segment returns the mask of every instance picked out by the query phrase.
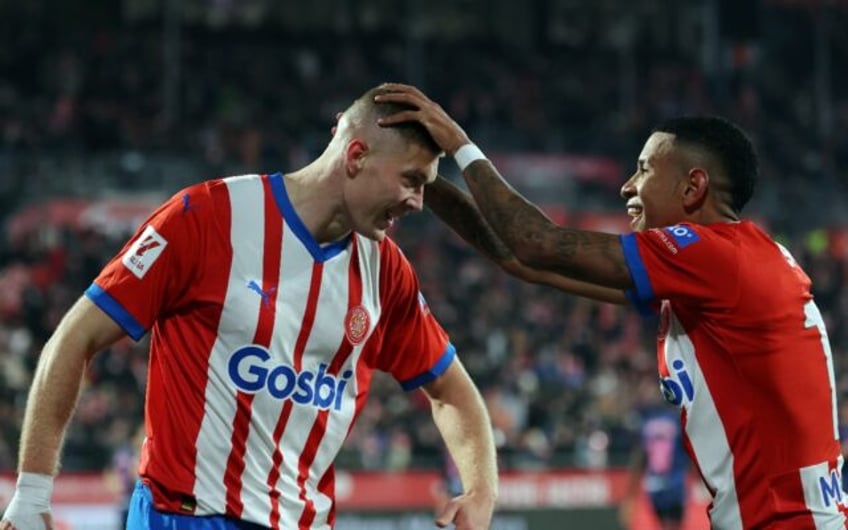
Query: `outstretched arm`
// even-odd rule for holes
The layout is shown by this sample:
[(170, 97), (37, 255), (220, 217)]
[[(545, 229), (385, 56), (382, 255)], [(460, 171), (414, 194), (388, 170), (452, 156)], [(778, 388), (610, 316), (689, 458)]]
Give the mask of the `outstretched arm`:
[(459, 360), (455, 358), (450, 367), (438, 378), (422, 387), (431, 403), (433, 417), (450, 454), (458, 469), (464, 490), (462, 494), (452, 500), (438, 514), (436, 524), (440, 527), (446, 527), (453, 521), (457, 530), (487, 530), (490, 526), (497, 493), (497, 476), (496, 453), (490, 420), (481, 396)]
[[(615, 289), (631, 289), (633, 285), (618, 236), (611, 234), (583, 231), (557, 226), (536, 206), (526, 199), (506, 182), (489, 160), (477, 160), (466, 166), (463, 174), (476, 204), (487, 222), (520, 262), (532, 268)], [(387, 84), (391, 92), (377, 96), (377, 100), (403, 103), (412, 106), (413, 110), (401, 111), (380, 121), (384, 126), (408, 121), (417, 121), (426, 127), (435, 140), (446, 153), (453, 155), (462, 146), (470, 143), (468, 136), (442, 108), (414, 87), (400, 84)]]
[(455, 232), (482, 254), (493, 261), (509, 274), (529, 282), (548, 285), (572, 294), (614, 304), (626, 304), (626, 297), (622, 291), (576, 280), (553, 272), (538, 270), (527, 266), (520, 262), (489, 225), (474, 203), (472, 198), (440, 175), (433, 184), (428, 185), (424, 195), (426, 205)]

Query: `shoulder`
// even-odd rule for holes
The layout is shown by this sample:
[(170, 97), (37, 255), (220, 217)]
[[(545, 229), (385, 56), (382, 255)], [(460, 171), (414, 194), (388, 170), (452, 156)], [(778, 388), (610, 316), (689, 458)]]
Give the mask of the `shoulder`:
[(672, 255), (681, 257), (685, 255), (721, 254), (733, 251), (740, 239), (745, 234), (740, 234), (740, 223), (721, 223), (706, 225), (687, 223), (682, 223), (659, 228), (652, 228), (632, 235), (643, 244)]
[(211, 179), (200, 182), (182, 189), (172, 196), (169, 202), (173, 209), (179, 210), (184, 214), (192, 213), (195, 219), (200, 220), (212, 219), (218, 221), (221, 216), (234, 207), (234, 203), (255, 198), (256, 194), (261, 194), (267, 176), (256, 174)]
[(380, 270), (380, 281), (383, 291), (387, 295), (405, 297), (413, 294), (417, 295), (418, 287), (418, 279), (413, 267), (399, 246), (391, 238), (387, 237), (380, 242), (370, 241), (379, 254)]
[(379, 254), (381, 263), (385, 266), (395, 267), (404, 264), (409, 264), (403, 252), (394, 240), (387, 236), (382, 240), (378, 242), (366, 238), (362, 238), (369, 242)]

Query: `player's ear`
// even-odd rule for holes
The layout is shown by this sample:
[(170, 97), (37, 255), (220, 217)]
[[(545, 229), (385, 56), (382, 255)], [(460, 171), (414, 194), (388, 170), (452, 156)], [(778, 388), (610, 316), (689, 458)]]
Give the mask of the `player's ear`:
[(696, 210), (703, 204), (707, 196), (707, 192), (709, 187), (710, 179), (708, 172), (704, 169), (695, 167), (690, 170), (687, 179), (686, 185), (683, 192), (683, 202), (684, 208), (688, 211)]
[(368, 145), (362, 140), (354, 138), (347, 145), (345, 151), (345, 166), (347, 171), (347, 175), (352, 178), (356, 176), (363, 168), (365, 159), (368, 153)]

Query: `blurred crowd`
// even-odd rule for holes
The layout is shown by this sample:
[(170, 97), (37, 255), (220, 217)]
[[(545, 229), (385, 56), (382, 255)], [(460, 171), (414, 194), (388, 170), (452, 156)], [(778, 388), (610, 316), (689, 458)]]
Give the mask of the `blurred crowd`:
[[(295, 36), (267, 28), (211, 28), (202, 24), (187, 24), (176, 38), (149, 20), (58, 31), (62, 21), (33, 9), (34, 24), (14, 24), (11, 16), (0, 16), (0, 212), (8, 222), (22, 205), (55, 195), (93, 197), (107, 190), (175, 192), (181, 185), (222, 175), (296, 169), (325, 146), (335, 114), (366, 89), (384, 80), (417, 82), (453, 115), (486, 150), (600, 155), (632, 167), (651, 125), (668, 116), (692, 112), (722, 113), (745, 126), (761, 152), (763, 176), (751, 213), (777, 233), (812, 277), (815, 295), (830, 330), (841, 402), (848, 406), (848, 218), (844, 207), (848, 199), (848, 135), (848, 69), (826, 66), (848, 62), (848, 35), (826, 30), (848, 25), (848, 8), (810, 9), (793, 2), (762, 2), (756, 31), (718, 35), (715, 47), (693, 45), (676, 18), (688, 14), (673, 1), (665, 18), (616, 20), (589, 9), (549, 13), (548, 24), (527, 42), (512, 43), (484, 31), (447, 38), (411, 38), (402, 28), (333, 32), (323, 28)], [(512, 279), (473, 252), (428, 213), (404, 220), (394, 235), (417, 270), (431, 310), (440, 319), (487, 401), (505, 468), (602, 467), (623, 464), (634, 442), (635, 410), (658, 399), (654, 323), (631, 310), (586, 301)], [(71, 226), (40, 224), (0, 244), (0, 471), (13, 469), (23, 407), (39, 351), (59, 319), (128, 236)], [(142, 417), (148, 343), (126, 339), (95, 358), (65, 445), (64, 470), (103, 470), (132, 437)], [(345, 447), (339, 464), (349, 468), (388, 469), (444, 465), (444, 456), (423, 395), (402, 393), (396, 382), (378, 376), (370, 402)], [(593, 207), (624, 213), (615, 191), (604, 187)], [(574, 210), (584, 196), (600, 194), (591, 183), (558, 200)], [(178, 59), (166, 59), (178, 39)]]

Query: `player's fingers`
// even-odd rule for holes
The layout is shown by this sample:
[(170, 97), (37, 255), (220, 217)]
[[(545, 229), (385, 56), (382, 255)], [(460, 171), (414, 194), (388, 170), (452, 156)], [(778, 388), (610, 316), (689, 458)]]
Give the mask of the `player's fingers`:
[(459, 509), (459, 504), (452, 501), (445, 506), (437, 516), (434, 523), (440, 528), (445, 528), (453, 522)]
[(428, 102), (423, 95), (418, 95), (407, 92), (389, 92), (376, 95), (374, 98), (375, 102), (380, 103), (399, 103), (411, 106), (420, 109)]
[(407, 110), (405, 111), (401, 111), (382, 118), (378, 118), (378, 124), (382, 126), (388, 126), (400, 123), (419, 120), (419, 111), (415, 110)]
[(414, 86), (406, 84), (400, 83), (384, 83), (379, 87), (388, 91), (402, 93), (407, 93), (416, 94), (420, 96), (425, 95), (419, 89)]

